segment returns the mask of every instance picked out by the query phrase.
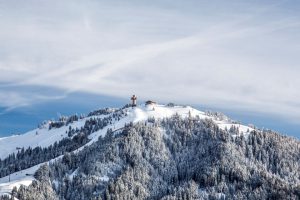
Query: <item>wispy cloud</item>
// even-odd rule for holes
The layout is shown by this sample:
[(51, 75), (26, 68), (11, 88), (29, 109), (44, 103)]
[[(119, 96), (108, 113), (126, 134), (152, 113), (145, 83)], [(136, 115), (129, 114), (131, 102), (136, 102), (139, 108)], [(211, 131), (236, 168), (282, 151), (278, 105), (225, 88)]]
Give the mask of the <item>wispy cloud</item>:
[(60, 90), (58, 90), (47, 87), (29, 86), (15, 86), (2, 84), (2, 87), (0, 87), (0, 102), (1, 102), (0, 106), (1, 110), (0, 115), (6, 114), (8, 112), (18, 108), (31, 106), (33, 104), (42, 103), (52, 101), (60, 100), (66, 98), (69, 94), (70, 93)]
[[(124, 97), (134, 93), (145, 98), (156, 98), (163, 101), (174, 100), (189, 103), (211, 105), (241, 110), (250, 110), (280, 115), (288, 119), (299, 120), (300, 85), (299, 51), (300, 30), (299, 15), (296, 11), (299, 6), (298, 2), (288, 1), (273, 4), (269, 2), (261, 3), (212, 1), (208, 3), (203, 1), (154, 1), (150, 4), (146, 1), (84, 1), (41, 1), (31, 1), (19, 4), (3, 2), (0, 7), (2, 15), (0, 22), (1, 29), (0, 40), (2, 47), (0, 51), (0, 80), (8, 86), (16, 86), (32, 85), (59, 88), (66, 92), (80, 91)], [(6, 106), (30, 104), (31, 99), (17, 91), (11, 98), (17, 99), (10, 105), (5, 99), (5, 95), (0, 96), (0, 104)], [(41, 94), (37, 93), (34, 100), (40, 99)]]

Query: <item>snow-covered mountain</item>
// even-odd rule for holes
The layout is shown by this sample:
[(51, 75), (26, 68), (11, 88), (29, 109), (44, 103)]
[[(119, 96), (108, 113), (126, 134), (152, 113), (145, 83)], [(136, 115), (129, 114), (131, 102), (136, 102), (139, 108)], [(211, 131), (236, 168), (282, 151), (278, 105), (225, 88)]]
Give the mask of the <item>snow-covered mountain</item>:
[[(119, 128), (124, 127), (125, 124), (131, 122), (135, 123), (148, 120), (148, 118), (152, 118), (159, 119), (170, 117), (177, 114), (184, 118), (191, 116), (192, 117), (198, 117), (201, 119), (211, 119), (218, 124), (221, 129), (225, 130), (225, 128), (229, 129), (231, 126), (235, 126), (239, 128), (240, 132), (246, 134), (253, 130), (253, 128), (240, 124), (234, 123), (229, 119), (227, 117), (223, 120), (221, 116), (209, 116), (214, 114), (212, 113), (206, 113), (193, 108), (189, 106), (171, 106), (153, 104), (151, 105), (146, 105), (142, 104), (142, 105), (133, 108), (129, 107), (122, 110), (126, 113), (122, 118), (122, 120), (114, 122), (113, 127), (109, 126), (102, 130), (92, 134), (89, 139), (99, 138), (98, 137), (106, 133), (107, 128), (111, 128), (115, 127)], [(41, 128), (34, 129), (24, 134), (19, 135), (15, 135), (8, 137), (0, 138), (0, 159), (6, 158), (9, 154), (16, 153), (22, 148), (27, 148), (29, 147), (34, 148), (38, 146), (43, 147), (47, 147), (69, 136), (67, 135), (70, 126), (74, 129), (79, 129), (85, 125), (86, 121), (92, 118), (100, 118), (107, 117), (113, 114), (116, 109), (111, 109), (111, 113), (107, 114), (99, 115), (91, 115), (78, 120), (66, 125), (59, 128), (49, 129), (49, 124), (50, 122)]]
[(0, 138), (0, 194), (13, 196), (19, 199), (147, 199), (241, 199), (273, 198), (289, 194), (289, 199), (298, 199), (300, 194), (300, 143), (295, 139), (280, 135), (268, 130), (259, 130), (251, 126), (243, 125), (230, 119), (221, 113), (203, 112), (189, 106), (159, 105), (155, 103), (133, 107), (128, 106), (118, 109), (103, 109), (94, 111), (83, 117), (73, 116), (61, 118), (60, 120), (44, 123), (38, 128), (21, 135)]

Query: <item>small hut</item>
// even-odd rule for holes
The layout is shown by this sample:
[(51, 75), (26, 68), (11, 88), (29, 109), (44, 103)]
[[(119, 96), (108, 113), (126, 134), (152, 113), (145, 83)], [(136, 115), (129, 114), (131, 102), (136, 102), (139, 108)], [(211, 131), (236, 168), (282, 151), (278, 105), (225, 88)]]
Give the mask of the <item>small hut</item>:
[(149, 100), (145, 102), (146, 107), (148, 105), (153, 105), (157, 104), (155, 101)]

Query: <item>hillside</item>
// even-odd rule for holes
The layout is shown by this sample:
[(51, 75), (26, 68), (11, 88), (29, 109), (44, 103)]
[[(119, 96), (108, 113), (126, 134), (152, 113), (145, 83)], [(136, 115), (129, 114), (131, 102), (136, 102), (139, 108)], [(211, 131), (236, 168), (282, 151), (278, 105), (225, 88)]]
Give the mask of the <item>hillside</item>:
[(21, 135), (4, 138), (0, 138), (0, 194), (8, 195), (5, 199), (11, 195), (18, 199), (300, 199), (300, 141), (290, 138), (268, 130), (260, 130), (240, 124), (219, 113), (203, 112), (188, 106), (160, 105), (154, 104), (115, 109), (103, 109), (92, 112), (84, 117), (73, 116), (63, 118), (55, 122), (45, 123), (37, 129)]

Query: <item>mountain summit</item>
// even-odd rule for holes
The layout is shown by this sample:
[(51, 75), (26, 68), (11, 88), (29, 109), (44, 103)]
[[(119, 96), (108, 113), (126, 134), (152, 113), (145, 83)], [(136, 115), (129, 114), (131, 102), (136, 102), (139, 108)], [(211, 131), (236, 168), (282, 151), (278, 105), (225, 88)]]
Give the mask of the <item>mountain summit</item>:
[(300, 142), (296, 139), (284, 136), (269, 130), (261, 130), (251, 126), (246, 126), (230, 119), (223, 114), (211, 112), (203, 112), (188, 106), (177, 106), (173, 104), (161, 105), (149, 100), (148, 103), (132, 107), (128, 105), (118, 109), (105, 108), (91, 112), (85, 116), (76, 116), (62, 117), (56, 121), (48, 121), (43, 123), (36, 129), (23, 134), (0, 139), (0, 194), (2, 199), (65, 199), (170, 199), (300, 199)]

